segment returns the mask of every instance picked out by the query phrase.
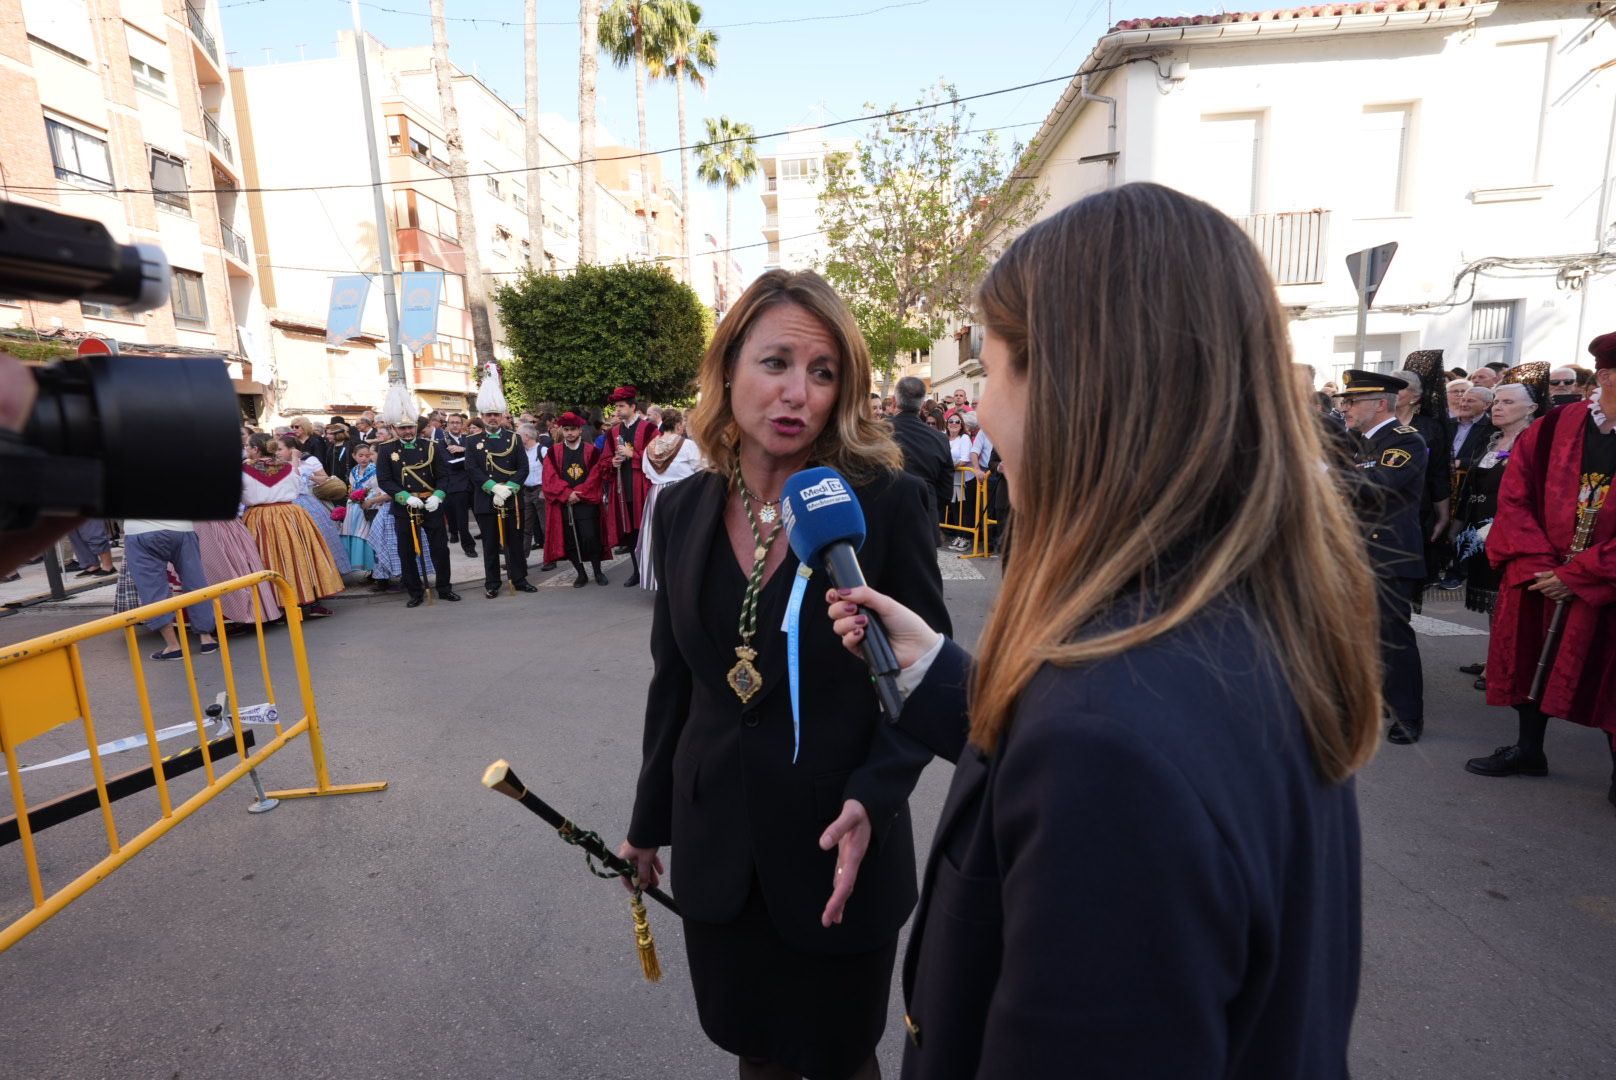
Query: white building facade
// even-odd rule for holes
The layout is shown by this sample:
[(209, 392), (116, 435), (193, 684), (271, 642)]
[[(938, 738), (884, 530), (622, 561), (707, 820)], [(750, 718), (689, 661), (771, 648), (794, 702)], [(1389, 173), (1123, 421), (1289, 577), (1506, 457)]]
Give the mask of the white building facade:
[(818, 202), (823, 183), (827, 155), (856, 152), (855, 139), (825, 139), (816, 128), (793, 128), (777, 143), (773, 154), (759, 156), (763, 185), (762, 198), (765, 209), (763, 236), (768, 245), (764, 269), (812, 269), (822, 265), (826, 257)]
[[(1356, 295), (1345, 260), (1353, 252), (1391, 242), (1400, 245), (1368, 317), (1365, 367), (1392, 371), (1414, 349), (1443, 349), (1445, 367), (1546, 360), (1558, 364), (1587, 363), (1586, 341), (1616, 327), (1616, 232), (1610, 185), (1616, 124), (1616, 33), (1611, 6), (1552, 0), (1408, 0), (1273, 12), (1124, 22), (1100, 41), (1037, 134), (1038, 156), (1021, 167), (1047, 195), (1044, 216), (1112, 183), (1153, 180), (1205, 199), (1237, 219), (1265, 254), (1290, 321), (1295, 360), (1312, 365), (1321, 384), (1354, 364)], [(966, 333), (933, 346), (935, 389), (980, 392), (980, 334)]]

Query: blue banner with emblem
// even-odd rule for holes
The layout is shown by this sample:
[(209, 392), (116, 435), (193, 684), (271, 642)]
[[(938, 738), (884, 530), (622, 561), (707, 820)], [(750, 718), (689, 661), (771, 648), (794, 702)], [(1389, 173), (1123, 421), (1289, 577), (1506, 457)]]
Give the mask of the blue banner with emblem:
[(402, 304), (399, 326), (400, 342), (413, 353), (419, 353), (424, 346), (436, 340), (438, 304), (443, 282), (443, 273), (439, 271), (407, 272), (402, 274)]
[(325, 341), (329, 344), (337, 344), (359, 335), (370, 283), (365, 275), (347, 275), (334, 278), (332, 282), (330, 304), (326, 326)]

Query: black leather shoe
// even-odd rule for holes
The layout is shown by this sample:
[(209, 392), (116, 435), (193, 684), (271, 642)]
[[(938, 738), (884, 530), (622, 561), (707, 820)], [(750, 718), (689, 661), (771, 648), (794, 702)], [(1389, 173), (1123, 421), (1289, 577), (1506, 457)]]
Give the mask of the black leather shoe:
[(490, 599), (497, 598), (500, 591), (497, 587), (493, 589), (485, 589), (485, 596)]
[(424, 596), (416, 595), (409, 598), (406, 603), (406, 608), (415, 608), (421, 606), (424, 602)]
[(1486, 666), (1485, 662), (1479, 662), (1477, 663), (1462, 665), (1458, 669), (1461, 673), (1474, 676), (1479, 676), (1484, 673)]
[(478, 557), (478, 552), (475, 547), (465, 546), (462, 549), (464, 554), (468, 557), (473, 558)]
[(529, 582), (525, 580), (514, 583), (514, 587), (518, 592), (529, 593), (537, 592), (537, 588)]
[(1515, 775), (1545, 777), (1548, 772), (1546, 756), (1540, 751), (1535, 754), (1530, 754), (1517, 745), (1498, 747), (1491, 756), (1468, 760), (1465, 765), (1466, 771), (1482, 776), (1499, 777)]
[(632, 576), (624, 583), (624, 587), (632, 587), (640, 585), (641, 579), (640, 575), (637, 571), (630, 575)]
[(539, 569), (541, 573), (553, 571), (556, 567), (556, 563), (553, 561), (547, 561), (542, 563)]
[(605, 586), (609, 584), (609, 580), (602, 570), (596, 568), (595, 573), (595, 583), (600, 586)]
[(1418, 742), (1423, 733), (1423, 719), (1407, 721), (1393, 721), (1387, 733), (1387, 742), (1398, 745), (1410, 745)]
[(1487, 683), (1485, 674), (1476, 678), (1473, 683), (1473, 688), (1484, 692), (1487, 688)]
[(438, 599), (448, 602), (458, 602), (463, 598), (459, 595), (451, 590), (442, 590), (437, 595)]
[(583, 588), (587, 586), (589, 582), (588, 576), (585, 574), (579, 574), (574, 581), (572, 587), (577, 588)]

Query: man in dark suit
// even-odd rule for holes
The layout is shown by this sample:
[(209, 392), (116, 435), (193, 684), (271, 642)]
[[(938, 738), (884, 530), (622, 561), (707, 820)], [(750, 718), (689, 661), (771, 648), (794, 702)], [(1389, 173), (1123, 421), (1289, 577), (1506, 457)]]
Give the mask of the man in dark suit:
[[(1469, 387), (1459, 395), (1452, 419), (1453, 428), (1451, 450), (1453, 508), (1456, 514), (1464, 477), (1488, 448), (1489, 441), (1497, 429), (1490, 421), (1489, 414), (1494, 391), (1483, 387)], [(1464, 583), (1463, 564), (1455, 559), (1438, 585), (1445, 590), (1459, 589)]]
[(1423, 675), (1417, 641), (1411, 625), (1412, 604), (1426, 573), (1420, 514), (1429, 452), (1424, 438), (1414, 427), (1399, 423), (1395, 411), (1398, 394), (1407, 384), (1395, 375), (1350, 369), (1344, 373), (1347, 420), (1359, 440), (1354, 463), (1357, 480), (1355, 502), (1377, 578), (1384, 696), (1394, 719), (1386, 739), (1399, 746), (1417, 742), (1423, 731)]
[(468, 556), (475, 557), (478, 552), (470, 529), (471, 486), (466, 464), (466, 451), (472, 439), (460, 414), (451, 414), (447, 419), (442, 448), (447, 456), (443, 487), (448, 496), (446, 504), (446, 522), (450, 544), (459, 544)]
[(939, 521), (938, 508), (949, 504), (952, 496), (954, 467), (947, 437), (920, 419), (920, 407), (925, 397), (925, 386), (921, 379), (906, 376), (898, 381), (896, 388), (897, 413), (890, 418), (894, 438), (903, 451), (905, 470), (920, 479), (926, 487), (933, 522)]

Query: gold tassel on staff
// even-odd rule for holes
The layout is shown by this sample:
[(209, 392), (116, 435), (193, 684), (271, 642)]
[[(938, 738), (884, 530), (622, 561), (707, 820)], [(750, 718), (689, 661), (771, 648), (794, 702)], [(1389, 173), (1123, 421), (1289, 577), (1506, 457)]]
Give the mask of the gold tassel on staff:
[(648, 982), (659, 982), (662, 974), (645, 907), (640, 897), (640, 892), (637, 888), (631, 896), (631, 905), (636, 939), (643, 975)]

